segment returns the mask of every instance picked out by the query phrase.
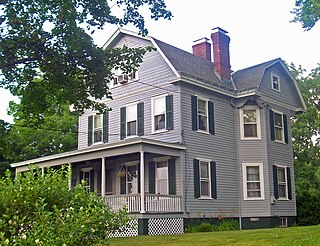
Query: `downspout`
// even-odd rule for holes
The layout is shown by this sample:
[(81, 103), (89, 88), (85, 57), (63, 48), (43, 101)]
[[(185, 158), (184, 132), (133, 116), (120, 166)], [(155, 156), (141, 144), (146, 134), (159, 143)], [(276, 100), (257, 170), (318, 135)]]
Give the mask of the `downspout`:
[(236, 108), (234, 108), (235, 112), (236, 134), (236, 161), (238, 169), (238, 176), (237, 174), (238, 180), (238, 191), (239, 197), (238, 201), (239, 211), (238, 209), (239, 227), (241, 231), (242, 229), (242, 202), (241, 204), (242, 199), (241, 180), (240, 175), (241, 177), (241, 171), (242, 173), (239, 157), (239, 131), (238, 131), (240, 126), (239, 123), (238, 114), (239, 116), (238, 109)]

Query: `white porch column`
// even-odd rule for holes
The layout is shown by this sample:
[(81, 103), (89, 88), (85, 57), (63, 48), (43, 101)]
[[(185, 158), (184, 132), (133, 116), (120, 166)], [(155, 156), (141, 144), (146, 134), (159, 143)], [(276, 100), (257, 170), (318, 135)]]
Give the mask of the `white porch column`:
[[(70, 162), (68, 167), (69, 171), (69, 176), (70, 174), (69, 179), (69, 185), (68, 183), (69, 187), (69, 190), (73, 189), (72, 188), (72, 166)], [(44, 170), (44, 169), (45, 168), (41, 169)]]
[(44, 177), (45, 173), (45, 167), (43, 167), (41, 168), (42, 172), (42, 177)]
[(101, 159), (101, 187), (102, 185), (101, 190), (101, 196), (105, 196), (106, 190), (106, 178), (105, 173), (106, 175), (105, 159), (103, 156)]
[(145, 184), (144, 176), (144, 151), (140, 151), (140, 182), (141, 202), (141, 208), (140, 213), (146, 213), (145, 208), (145, 192), (144, 188)]

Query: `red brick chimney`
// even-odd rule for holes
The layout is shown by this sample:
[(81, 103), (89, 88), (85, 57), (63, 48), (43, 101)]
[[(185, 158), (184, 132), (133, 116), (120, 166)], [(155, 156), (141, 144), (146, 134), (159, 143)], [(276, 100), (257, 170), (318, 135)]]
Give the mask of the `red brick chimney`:
[(223, 79), (227, 80), (231, 80), (231, 71), (229, 49), (230, 38), (226, 35), (228, 32), (218, 27), (211, 30), (213, 30), (211, 36), (213, 47), (214, 69), (217, 74)]
[(209, 61), (211, 61), (211, 44), (207, 41), (210, 40), (206, 38), (202, 38), (194, 41), (194, 45), (192, 46), (193, 52), (193, 54)]

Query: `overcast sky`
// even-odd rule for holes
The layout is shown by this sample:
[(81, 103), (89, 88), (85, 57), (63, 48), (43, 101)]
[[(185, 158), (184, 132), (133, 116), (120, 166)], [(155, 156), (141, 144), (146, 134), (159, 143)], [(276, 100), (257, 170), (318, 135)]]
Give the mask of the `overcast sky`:
[[(169, 10), (171, 10), (174, 16), (171, 21), (163, 20), (156, 21), (146, 20), (146, 24), (149, 31), (149, 35), (182, 49), (191, 52), (193, 41), (204, 37), (210, 38), (212, 28), (219, 27), (227, 31), (231, 39), (230, 46), (230, 53), (231, 69), (235, 71), (247, 67), (261, 63), (279, 57), (289, 63), (300, 65), (309, 71), (317, 66), (320, 61), (320, 23), (317, 23), (313, 29), (309, 31), (304, 31), (299, 23), (290, 23), (294, 16), (289, 12), (294, 8), (295, 0), (270, 0), (266, 1), (256, 0), (223, 0), (219, 1), (215, 0), (165, 0)], [(117, 28), (116, 26), (107, 26), (105, 30), (96, 32), (93, 37), (95, 41), (99, 46), (103, 45)], [(13, 99), (8, 92), (0, 90), (1, 105), (0, 110), (0, 118), (11, 122), (11, 118), (6, 116), (6, 110), (8, 105), (8, 101)], [(125, 28), (133, 31), (137, 31), (131, 26)]]

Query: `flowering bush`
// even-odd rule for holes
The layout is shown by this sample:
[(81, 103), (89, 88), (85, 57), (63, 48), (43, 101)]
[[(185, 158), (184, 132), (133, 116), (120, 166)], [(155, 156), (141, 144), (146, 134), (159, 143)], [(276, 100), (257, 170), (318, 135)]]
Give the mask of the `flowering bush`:
[(102, 197), (98, 197), (94, 194), (89, 192), (81, 185), (76, 186), (73, 190), (70, 190), (68, 184), (71, 172), (65, 168), (58, 170), (50, 169), (43, 177), (40, 170), (36, 168), (31, 168), (31, 170), (12, 179), (8, 171), (5, 177), (0, 179), (0, 245), (91, 245), (102, 241), (105, 243), (109, 233), (119, 229), (127, 224), (129, 220), (126, 210), (121, 210), (117, 212), (112, 211), (105, 203)]

